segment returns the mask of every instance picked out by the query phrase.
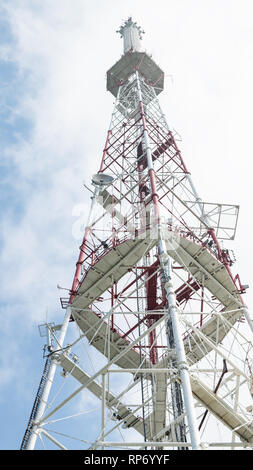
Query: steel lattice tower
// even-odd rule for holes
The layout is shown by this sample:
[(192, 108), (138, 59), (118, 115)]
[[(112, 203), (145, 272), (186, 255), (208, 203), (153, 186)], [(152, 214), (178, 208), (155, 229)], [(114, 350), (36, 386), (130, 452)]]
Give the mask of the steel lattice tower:
[[(240, 277), (232, 273), (233, 253), (225, 247), (226, 241), (234, 239), (239, 206), (203, 202), (198, 195), (178, 146), (178, 136), (168, 125), (157, 98), (164, 86), (164, 72), (141, 47), (142, 31), (130, 17), (119, 30), (124, 43), (124, 53), (120, 59), (107, 73), (107, 89), (116, 99), (98, 173), (93, 176), (91, 205), (69, 296), (61, 301), (66, 313), (62, 325), (46, 324), (47, 346), (45, 351), (46, 365), (21, 448), (33, 449), (36, 442), (48, 443), (62, 449), (72, 448), (107, 449), (111, 448), (186, 449), (253, 447), (252, 398), (252, 319), (242, 298), (247, 286), (241, 284)], [(80, 407), (78, 413), (69, 408), (73, 402), (85, 408), (90, 391), (100, 402), (91, 421)], [(79, 421), (69, 425), (69, 414)], [(61, 369), (63, 378), (56, 374), (56, 369)], [(92, 434), (92, 421), (96, 427)], [(93, 370), (89, 365), (90, 356)]]

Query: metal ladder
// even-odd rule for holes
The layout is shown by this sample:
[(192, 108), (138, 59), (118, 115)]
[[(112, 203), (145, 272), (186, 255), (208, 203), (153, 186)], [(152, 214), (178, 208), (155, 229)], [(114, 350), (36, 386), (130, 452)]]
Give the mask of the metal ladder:
[(34, 402), (30, 417), (28, 423), (23, 439), (21, 445), (20, 450), (26, 450), (28, 445), (29, 440), (31, 435), (31, 431), (33, 426), (36, 419), (38, 407), (40, 403), (45, 384), (49, 369), (51, 361), (51, 357), (49, 356), (48, 356), (45, 362), (45, 363), (41, 379), (36, 396)]

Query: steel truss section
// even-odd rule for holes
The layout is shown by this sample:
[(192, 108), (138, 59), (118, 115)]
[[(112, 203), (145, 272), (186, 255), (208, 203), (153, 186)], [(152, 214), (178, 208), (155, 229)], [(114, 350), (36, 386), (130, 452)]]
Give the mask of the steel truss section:
[[(237, 206), (206, 204), (199, 198), (178, 146), (177, 136), (169, 127), (159, 104), (156, 86), (147, 79), (147, 71), (143, 72), (142, 63), (130, 69), (131, 54), (128, 50), (126, 58), (117, 64), (117, 87), (113, 81), (113, 68), (109, 70), (111, 91), (117, 95), (98, 174), (93, 177), (93, 192), (90, 210), (68, 299), (62, 299), (62, 305), (67, 308), (65, 319), (58, 335), (59, 326), (48, 325), (48, 358), (51, 366), (47, 369), (36, 405), (36, 411), (29, 422), (23, 447), (31, 449), (37, 444), (55, 446), (62, 449), (73, 448), (104, 449), (121, 447), (155, 449), (200, 449), (253, 447), (252, 400), (253, 391), (251, 330), (253, 322), (242, 298), (246, 288), (232, 272), (233, 256), (220, 243), (220, 230), (224, 229), (222, 238), (234, 237), (238, 213)], [(230, 226), (221, 224), (222, 212), (236, 218)], [(154, 75), (158, 69), (152, 64)], [(60, 376), (56, 374), (57, 367), (61, 372)]]

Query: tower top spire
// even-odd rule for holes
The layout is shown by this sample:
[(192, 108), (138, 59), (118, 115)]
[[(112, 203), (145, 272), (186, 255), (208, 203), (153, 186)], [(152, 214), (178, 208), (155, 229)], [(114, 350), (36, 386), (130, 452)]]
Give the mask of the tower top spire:
[(164, 73), (158, 65), (157, 65), (149, 54), (141, 48), (141, 40), (144, 32), (141, 27), (137, 25), (130, 16), (122, 25), (117, 32), (120, 34), (123, 39), (123, 43), (124, 47), (123, 54), (119, 60), (107, 71), (107, 90), (111, 92), (116, 98), (120, 87), (128, 82), (131, 76), (135, 75), (137, 71), (147, 84), (154, 87), (155, 93), (158, 94), (164, 89)]
[(140, 26), (136, 25), (138, 24), (132, 20), (132, 17), (129, 17), (121, 26), (119, 30), (117, 31), (123, 38), (123, 40), (124, 54), (128, 52), (129, 51), (136, 52), (140, 52), (141, 50), (141, 44), (140, 42), (144, 33)]

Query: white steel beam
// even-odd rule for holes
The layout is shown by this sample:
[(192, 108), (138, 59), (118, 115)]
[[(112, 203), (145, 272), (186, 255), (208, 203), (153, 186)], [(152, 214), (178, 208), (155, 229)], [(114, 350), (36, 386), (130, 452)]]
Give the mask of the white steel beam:
[(79, 393), (84, 389), (88, 387), (95, 379), (105, 372), (106, 372), (109, 367), (125, 354), (133, 348), (140, 340), (146, 336), (157, 327), (161, 323), (168, 318), (168, 314), (166, 314), (161, 318), (149, 328), (141, 335), (124, 349), (114, 358), (112, 359), (104, 366), (89, 379), (88, 382), (83, 385), (76, 390), (71, 394), (56, 407), (48, 414), (42, 418), (38, 424), (42, 424), (44, 422), (55, 413), (71, 400)]
[(52, 442), (58, 447), (62, 450), (68, 450), (67, 448), (52, 436), (44, 429), (42, 428), (41, 427), (40, 432), (44, 435)]
[[(52, 354), (52, 359), (46, 379), (45, 385), (42, 394), (40, 402), (38, 408), (36, 416), (35, 421), (31, 430), (31, 434), (27, 446), (27, 450), (33, 450), (35, 446), (39, 431), (40, 431), (40, 422), (42, 419), (45, 412), (48, 400), (49, 395), (52, 385), (58, 363)], [(66, 311), (65, 317), (61, 328), (58, 340), (58, 347), (62, 348), (65, 337), (67, 330), (71, 314), (71, 309), (68, 307)]]

